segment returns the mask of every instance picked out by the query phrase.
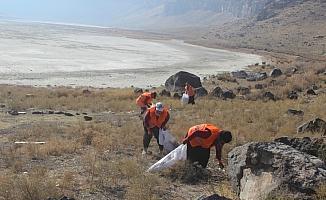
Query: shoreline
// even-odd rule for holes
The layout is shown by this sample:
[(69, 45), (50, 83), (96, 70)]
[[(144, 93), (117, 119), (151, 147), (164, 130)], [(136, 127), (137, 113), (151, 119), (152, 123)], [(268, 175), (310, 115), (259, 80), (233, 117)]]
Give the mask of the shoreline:
[[(11, 73), (9, 66), (2, 74), (2, 84), (45, 86), (49, 85), (56, 86), (76, 86), (87, 87), (91, 86), (101, 88), (105, 87), (124, 88), (131, 86), (149, 88), (154, 86), (158, 87), (163, 84), (168, 77), (180, 71), (186, 71), (193, 73), (202, 77), (222, 72), (239, 70), (245, 68), (249, 65), (262, 61), (262, 57), (258, 55), (207, 47), (203, 45), (196, 45), (169, 37), (158, 38), (148, 37), (149, 34), (137, 32), (133, 35), (131, 30), (128, 35), (115, 30), (115, 34), (111, 34), (113, 30), (109, 28), (109, 32), (101, 32), (102, 29), (91, 27), (89, 30), (79, 26), (69, 25), (61, 25), (59, 26), (72, 27), (72, 29), (59, 28), (55, 36), (51, 35), (57, 25), (54, 23), (55, 27), (50, 27), (50, 33), (46, 36), (47, 26), (41, 28), (37, 33), (41, 33), (46, 35), (40, 36), (47, 48), (42, 50), (43, 46), (29, 46), (30, 42), (21, 44), (27, 46), (31, 53), (16, 56), (16, 48), (11, 49), (16, 57), (12, 57), (10, 61), (7, 58), (8, 63), (13, 61), (19, 65), (13, 65), (19, 70)], [(131, 58), (130, 64), (135, 65), (132, 69), (124, 66), (122, 70), (119, 65), (124, 64), (119, 61), (119, 56), (129, 56), (129, 50), (127, 49), (127, 55), (122, 52), (113, 58), (117, 59), (114, 69), (105, 69), (105, 63), (108, 59), (106, 57), (111, 54), (111, 48), (120, 48), (125, 51), (124, 46), (118, 47), (112, 46), (111, 40), (120, 45), (120, 42), (115, 41), (119, 35), (118, 40), (124, 41), (128, 45), (135, 45), (132, 43), (139, 43), (140, 50), (136, 46), (132, 47), (132, 51), (141, 51), (133, 53), (134, 58)], [(70, 57), (61, 52), (48, 58), (38, 52), (57, 52), (68, 49), (52, 47), (58, 43), (67, 46), (71, 45), (76, 47), (68, 52), (74, 51), (76, 54)], [(39, 62), (47, 58), (52, 66), (46, 66), (51, 71), (46, 71)], [(19, 50), (21, 43), (26, 41), (19, 38), (13, 42), (17, 44)], [(69, 62), (74, 58), (74, 68), (69, 68)], [(52, 71), (56, 66), (60, 66), (64, 71)], [(42, 56), (40, 59), (33, 63), (34, 56)], [(30, 36), (33, 40), (38, 41), (39, 37)], [(58, 40), (63, 33), (64, 41)], [(149, 55), (143, 54), (142, 50), (150, 53)], [(73, 79), (69, 82), (67, 77), (73, 77)], [(23, 59), (28, 59), (29, 63), (25, 63)], [(16, 29), (16, 24), (9, 28)], [(16, 46), (10, 45), (11, 39), (6, 46)], [(119, 81), (124, 81), (124, 84), (118, 84)], [(144, 62), (151, 62), (144, 66)], [(90, 52), (92, 57), (88, 59)], [(23, 66), (31, 66), (29, 69)], [(96, 70), (88, 70), (92, 68), (96, 68)], [(146, 83), (140, 81), (146, 79)], [(41, 72), (36, 69), (45, 70)], [(103, 46), (103, 41), (107, 43)], [(141, 46), (142, 44), (151, 46)], [(156, 77), (152, 77), (154, 72)], [(23, 28), (26, 28), (26, 22)], [(151, 54), (157, 57), (151, 57)], [(75, 37), (72, 33), (76, 33)], [(132, 61), (136, 58), (136, 62)], [(22, 68), (26, 68), (24, 72)], [(54, 76), (58, 76), (56, 80)]]

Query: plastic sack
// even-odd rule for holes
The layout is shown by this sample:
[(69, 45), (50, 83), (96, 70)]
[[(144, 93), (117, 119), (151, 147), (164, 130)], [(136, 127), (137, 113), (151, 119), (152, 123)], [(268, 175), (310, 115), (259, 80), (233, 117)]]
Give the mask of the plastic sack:
[(188, 104), (189, 100), (189, 95), (185, 93), (184, 93), (181, 99), (182, 104)]
[(150, 167), (147, 171), (148, 172), (153, 172), (162, 170), (173, 166), (179, 162), (179, 161), (183, 161), (187, 159), (187, 145), (185, 144), (181, 144), (181, 145), (167, 155)]
[(169, 153), (178, 147), (178, 143), (177, 141), (168, 130), (159, 129), (159, 144), (163, 146), (165, 151), (168, 153)]

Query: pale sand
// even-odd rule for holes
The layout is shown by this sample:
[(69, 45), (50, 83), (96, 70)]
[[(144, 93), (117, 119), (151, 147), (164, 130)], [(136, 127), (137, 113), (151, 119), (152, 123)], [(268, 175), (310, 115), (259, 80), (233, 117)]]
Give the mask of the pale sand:
[(131, 87), (129, 86), (145, 87), (162, 85), (168, 77), (181, 70), (187, 71), (201, 76), (242, 69), (248, 65), (261, 62), (262, 58), (256, 55), (221, 50), (192, 45), (176, 40), (163, 40), (135, 39), (123, 37), (112, 36), (102, 28), (91, 27), (50, 25), (11, 23), (1, 22), (0, 27), (0, 84), (10, 84), (44, 86), (82, 86), (105, 87)]

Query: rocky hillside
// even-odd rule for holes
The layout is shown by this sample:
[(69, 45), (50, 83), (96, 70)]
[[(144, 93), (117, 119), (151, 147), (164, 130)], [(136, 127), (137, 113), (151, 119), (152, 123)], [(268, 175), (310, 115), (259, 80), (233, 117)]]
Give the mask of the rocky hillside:
[(238, 47), (285, 53), (293, 54), (312, 58), (324, 59), (326, 54), (326, 1), (294, 0), (282, 0), (278, 1), (274, 0), (266, 4), (262, 10), (251, 17), (244, 18), (219, 26), (213, 26), (208, 30), (197, 30), (192, 32), (197, 33), (196, 37), (202, 37), (197, 42), (201, 44), (205, 44), (209, 46), (219, 46)]

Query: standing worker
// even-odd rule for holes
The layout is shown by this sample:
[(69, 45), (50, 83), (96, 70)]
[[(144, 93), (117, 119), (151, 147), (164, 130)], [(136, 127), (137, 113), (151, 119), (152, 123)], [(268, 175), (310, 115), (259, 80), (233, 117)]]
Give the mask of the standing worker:
[(185, 88), (185, 92), (189, 97), (188, 105), (189, 104), (193, 104), (194, 106), (195, 102), (194, 100), (195, 98), (195, 92), (193, 87), (187, 82), (186, 81)]
[(146, 92), (142, 94), (137, 98), (136, 103), (141, 109), (141, 111), (140, 115), (144, 114), (147, 109), (152, 105), (152, 100), (157, 98), (157, 93), (155, 92)]
[(170, 117), (169, 112), (167, 108), (164, 108), (163, 104), (161, 102), (157, 102), (155, 106), (150, 108), (146, 113), (144, 119), (143, 126), (144, 124), (144, 129), (143, 144), (144, 148), (142, 153), (143, 155), (147, 154), (147, 150), (149, 146), (151, 140), (153, 136), (153, 134), (155, 138), (159, 147), (160, 154), (164, 153), (163, 152), (163, 146), (159, 144), (159, 129), (166, 129), (166, 125), (169, 120)]
[(224, 165), (221, 160), (222, 154), (222, 149), (224, 144), (232, 141), (232, 134), (228, 131), (222, 130), (211, 124), (200, 124), (190, 128), (186, 136), (183, 141), (183, 144), (187, 144), (187, 160), (193, 163), (197, 162), (204, 168), (206, 168), (209, 160), (210, 154), (210, 148), (215, 145), (216, 151), (216, 157), (219, 163), (220, 168), (223, 169)]

